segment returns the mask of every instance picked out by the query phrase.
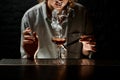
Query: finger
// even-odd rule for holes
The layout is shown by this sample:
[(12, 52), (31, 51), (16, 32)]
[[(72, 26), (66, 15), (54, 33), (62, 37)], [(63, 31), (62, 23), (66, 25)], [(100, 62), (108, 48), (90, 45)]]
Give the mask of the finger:
[(24, 35), (31, 35), (32, 33), (32, 31), (30, 27), (27, 27), (23, 32)]
[(34, 41), (34, 37), (29, 35), (24, 35), (24, 40), (30, 40)]
[(96, 45), (96, 42), (88, 42), (92, 45)]
[(24, 32), (23, 30), (23, 35), (31, 35), (33, 33), (29, 30), (25, 30)]
[(78, 41), (84, 44), (89, 44), (91, 42), (87, 41)]
[(87, 44), (90, 45), (88, 46), (95, 47), (96, 45)]
[(25, 45), (26, 44), (32, 44), (34, 42), (31, 40), (23, 40), (23, 44)]
[(38, 35), (35, 33), (37, 32), (33, 32), (34, 39), (37, 40), (38, 40)]

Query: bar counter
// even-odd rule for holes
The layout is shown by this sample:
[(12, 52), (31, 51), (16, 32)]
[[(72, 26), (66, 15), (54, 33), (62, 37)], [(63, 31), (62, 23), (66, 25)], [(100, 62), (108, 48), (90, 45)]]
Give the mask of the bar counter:
[[(60, 62), (56, 59), (38, 59), (34, 60), (22, 59), (2, 59), (0, 62), (0, 73), (1, 79), (8, 80), (8, 79), (11, 80), (110, 80), (108, 79), (113, 80), (120, 79), (119, 77), (120, 67), (119, 65), (115, 65), (111, 64), (110, 63), (109, 61), (107, 65), (104, 61), (104, 64), (98, 64), (98, 63), (93, 65), (93, 62), (92, 65), (83, 65), (81, 64), (81, 60), (73, 59), (68, 60), (64, 60), (64, 64), (57, 63)], [(89, 61), (94, 62), (94, 60), (91, 60)]]

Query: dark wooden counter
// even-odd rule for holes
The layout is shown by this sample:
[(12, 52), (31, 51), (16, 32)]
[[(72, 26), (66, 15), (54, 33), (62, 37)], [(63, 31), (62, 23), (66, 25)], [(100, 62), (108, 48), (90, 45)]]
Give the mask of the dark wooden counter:
[(118, 64), (117, 66), (111, 65), (84, 65), (78, 64), (82, 61), (80, 60), (67, 60), (65, 64), (58, 64), (58, 61), (54, 59), (54, 60), (49, 59), (35, 60), (35, 61), (24, 59), (2, 59), (0, 62), (0, 75), (2, 79), (6, 80), (10, 79), (8, 80), (110, 80), (108, 79), (113, 80), (120, 79), (119, 77), (120, 67)]

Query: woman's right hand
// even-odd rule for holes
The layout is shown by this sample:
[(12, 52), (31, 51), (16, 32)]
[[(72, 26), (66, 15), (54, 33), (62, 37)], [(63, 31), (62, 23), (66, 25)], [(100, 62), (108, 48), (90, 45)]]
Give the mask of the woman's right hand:
[(27, 55), (27, 58), (34, 58), (34, 55), (38, 48), (38, 38), (35, 31), (34, 33), (29, 26), (28, 28), (26, 28), (23, 32), (23, 45), (22, 45)]

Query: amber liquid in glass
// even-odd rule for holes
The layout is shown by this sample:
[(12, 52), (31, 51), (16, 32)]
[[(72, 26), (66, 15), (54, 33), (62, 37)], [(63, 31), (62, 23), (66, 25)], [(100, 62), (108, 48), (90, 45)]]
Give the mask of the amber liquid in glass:
[(66, 39), (64, 38), (52, 38), (52, 42), (53, 42), (58, 45), (61, 45), (65, 43), (66, 41)]

